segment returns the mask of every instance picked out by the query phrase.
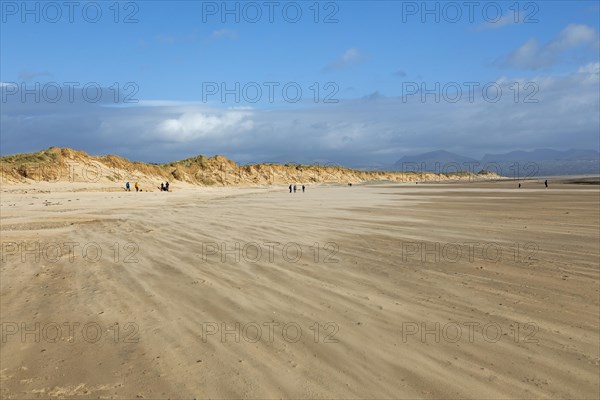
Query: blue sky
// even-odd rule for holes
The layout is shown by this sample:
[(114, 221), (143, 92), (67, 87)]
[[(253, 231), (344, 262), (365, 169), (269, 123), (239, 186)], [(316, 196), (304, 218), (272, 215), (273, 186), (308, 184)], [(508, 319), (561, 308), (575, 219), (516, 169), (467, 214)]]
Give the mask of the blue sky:
[[(484, 2), (462, 2), (345, 1), (201, 2), (197, 1), (77, 2), (71, 11), (62, 2), (1, 2), (0, 75), (2, 98), (0, 146), (2, 155), (54, 146), (78, 148), (94, 154), (116, 153), (137, 160), (160, 162), (202, 154), (223, 154), (241, 163), (269, 161), (311, 162), (325, 160), (350, 166), (390, 164), (404, 155), (442, 149), (476, 157), (489, 153), (540, 148), (566, 149), (570, 148), (599, 149), (599, 5), (596, 1)], [(83, 87), (103, 88), (101, 101), (93, 102), (79, 90)], [(73, 100), (66, 100), (69, 82), (73, 82)], [(62, 98), (53, 103), (55, 87), (61, 88)], [(23, 96), (23, 88), (38, 92), (39, 99), (33, 94)], [(234, 11), (223, 16), (224, 7)], [(431, 90), (423, 98), (421, 89)]]

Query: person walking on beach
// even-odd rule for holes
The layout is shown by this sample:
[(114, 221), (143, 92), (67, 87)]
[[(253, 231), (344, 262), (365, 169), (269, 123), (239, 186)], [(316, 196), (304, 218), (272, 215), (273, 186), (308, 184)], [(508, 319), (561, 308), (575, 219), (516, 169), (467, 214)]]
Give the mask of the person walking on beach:
[(161, 185), (160, 188), (161, 192), (165, 190), (164, 185), (161, 181)]
[(126, 191), (130, 191), (130, 183), (128, 182), (126, 182), (125, 187)]
[(548, 180), (545, 180), (545, 187), (548, 188)]
[(136, 181), (135, 186), (136, 192), (140, 191), (139, 190), (139, 183), (137, 182)]
[(289, 188), (289, 193), (292, 193), (292, 186), (290, 183)]
[(168, 193), (169, 189), (169, 182), (167, 181), (165, 185), (165, 191), (167, 191)]
[(304, 194), (305, 190), (305, 185), (302, 185), (302, 191)]
[(296, 193), (297, 189), (297, 187), (298, 186), (294, 185), (293, 188), (294, 193)]

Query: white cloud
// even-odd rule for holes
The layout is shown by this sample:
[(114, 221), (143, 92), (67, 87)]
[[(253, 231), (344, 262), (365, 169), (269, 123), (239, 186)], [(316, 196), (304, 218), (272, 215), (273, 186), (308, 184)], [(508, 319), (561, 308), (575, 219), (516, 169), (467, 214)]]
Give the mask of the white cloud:
[(570, 24), (559, 33), (558, 37), (547, 45), (548, 51), (562, 51), (571, 48), (596, 42), (598, 42), (598, 33), (591, 27), (585, 25), (575, 24)]
[(183, 113), (177, 118), (173, 118), (167, 119), (160, 123), (159, 127), (159, 131), (165, 139), (181, 142), (191, 141), (196, 139), (210, 137), (220, 137), (234, 134), (238, 134), (252, 129), (254, 125), (252, 120), (249, 119), (252, 113), (239, 111), (227, 111), (219, 114), (193, 111)]
[(515, 17), (512, 13), (508, 13), (500, 18), (496, 21), (491, 21), (480, 24), (476, 29), (480, 31), (482, 30), (497, 29), (508, 25), (521, 23), (519, 21), (515, 22)]
[(530, 39), (517, 49), (508, 55), (497, 61), (496, 64), (503, 67), (510, 67), (526, 69), (537, 69), (550, 66), (556, 63), (560, 57), (568, 50), (589, 46), (597, 55), (599, 42), (599, 35), (594, 29), (586, 25), (570, 24), (561, 31), (556, 38), (542, 45), (534, 38)]
[(577, 73), (581, 74), (598, 75), (600, 74), (600, 62), (595, 62), (597, 63), (590, 63), (579, 68), (578, 67)]
[(349, 49), (342, 55), (341, 60), (344, 63), (348, 63), (356, 61), (360, 58), (360, 55), (357, 49), (353, 48), (352, 48), (350, 49)]
[(328, 70), (340, 70), (345, 68), (353, 64), (359, 63), (365, 59), (358, 49), (354, 48), (350, 48), (343, 53), (340, 57), (329, 64), (325, 69)]

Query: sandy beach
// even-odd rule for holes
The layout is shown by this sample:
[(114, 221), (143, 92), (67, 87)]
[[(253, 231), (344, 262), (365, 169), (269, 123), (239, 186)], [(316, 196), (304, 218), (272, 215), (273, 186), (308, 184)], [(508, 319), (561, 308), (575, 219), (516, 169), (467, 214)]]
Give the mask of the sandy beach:
[(308, 185), (306, 192), (290, 193), (285, 186), (209, 188), (175, 187), (172, 193), (85, 190), (65, 183), (3, 186), (0, 206), (2, 261), (0, 273), (2, 336), (0, 361), (1, 398), (334, 398), (338, 399), (425, 398), (564, 398), (595, 399), (600, 391), (600, 278), (600, 193), (597, 185), (551, 183), (549, 188), (534, 180), (517, 189), (514, 181), (452, 184)]

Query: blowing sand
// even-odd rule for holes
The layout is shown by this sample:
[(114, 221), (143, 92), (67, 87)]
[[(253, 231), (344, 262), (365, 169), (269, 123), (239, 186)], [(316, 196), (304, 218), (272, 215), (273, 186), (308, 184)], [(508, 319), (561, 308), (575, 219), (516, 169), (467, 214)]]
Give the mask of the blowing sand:
[(600, 193), (596, 185), (527, 183), (521, 190), (512, 182), (470, 184), (309, 186), (306, 193), (289, 194), (286, 187), (184, 189), (171, 193), (78, 191), (54, 185), (4, 186), (0, 205), (2, 234), (1, 307), (2, 335), (0, 369), (2, 398), (424, 398), (597, 398), (599, 394), (599, 333)]

